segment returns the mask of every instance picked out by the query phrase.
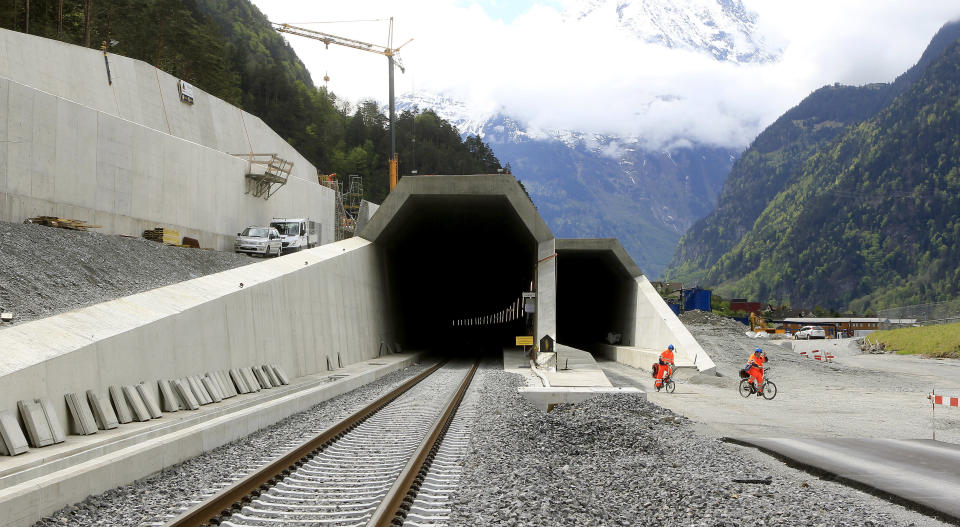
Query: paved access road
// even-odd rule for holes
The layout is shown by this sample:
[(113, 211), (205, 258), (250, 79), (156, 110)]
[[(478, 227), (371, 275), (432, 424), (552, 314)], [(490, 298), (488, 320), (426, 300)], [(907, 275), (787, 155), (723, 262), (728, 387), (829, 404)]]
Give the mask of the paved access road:
[[(781, 345), (759, 339), (753, 339), (725, 325), (688, 324), (689, 329), (717, 363), (721, 377), (710, 377), (679, 371), (676, 392), (672, 394), (656, 393), (649, 370), (639, 370), (608, 361), (599, 363), (615, 385), (627, 385), (621, 379), (626, 377), (640, 383), (648, 393), (649, 400), (695, 421), (702, 433), (717, 437), (834, 437), (930, 439), (935, 425), (937, 440), (960, 445), (960, 408), (938, 406), (933, 413), (927, 395), (935, 386), (938, 393), (960, 392), (960, 361), (923, 359), (918, 357), (891, 355), (864, 355), (845, 345), (837, 348), (833, 362), (825, 363), (802, 357), (791, 348), (792, 342)], [(753, 349), (760, 345), (771, 357), (769, 375), (780, 389), (772, 402), (755, 397), (744, 399), (737, 394), (738, 372)], [(798, 348), (808, 344), (800, 341)], [(819, 341), (821, 347), (829, 341)]]
[(844, 438), (802, 439), (774, 438), (731, 438), (734, 442), (753, 446), (789, 459), (801, 465), (837, 475), (843, 480), (899, 497), (960, 520), (960, 446), (931, 440), (856, 439)]

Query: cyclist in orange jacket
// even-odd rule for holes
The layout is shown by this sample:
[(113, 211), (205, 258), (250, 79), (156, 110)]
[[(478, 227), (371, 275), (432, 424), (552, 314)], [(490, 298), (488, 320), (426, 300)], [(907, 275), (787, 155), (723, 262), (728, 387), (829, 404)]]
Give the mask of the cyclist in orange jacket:
[(672, 375), (672, 369), (674, 365), (674, 347), (671, 343), (660, 355), (658, 363), (658, 367), (655, 384), (655, 388), (658, 390), (662, 387), (664, 378)]
[(762, 386), (763, 381), (764, 363), (768, 360), (765, 354), (761, 348), (756, 348), (754, 352), (749, 358), (745, 370), (749, 375), (749, 382), (751, 386), (751, 393), (757, 392), (758, 387)]

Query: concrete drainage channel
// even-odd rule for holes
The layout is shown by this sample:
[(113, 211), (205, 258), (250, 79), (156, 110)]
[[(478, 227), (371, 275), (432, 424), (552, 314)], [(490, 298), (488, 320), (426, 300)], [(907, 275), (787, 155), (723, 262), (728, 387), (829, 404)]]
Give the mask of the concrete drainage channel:
[[(454, 423), (452, 440), (444, 446), (444, 438), (479, 365), (475, 363), (465, 374), (464, 363), (441, 368), (444, 364), (436, 365), (254, 473), (173, 519), (168, 525), (175, 527), (211, 524), (244, 526), (267, 525), (311, 525), (319, 523), (386, 525), (398, 524), (410, 512), (412, 520), (437, 512), (437, 480), (447, 480), (446, 492), (454, 490), (448, 480), (450, 455), (462, 454), (466, 444), (465, 435), (472, 410)], [(416, 499), (412, 513), (408, 503)], [(439, 455), (437, 468), (431, 468)]]

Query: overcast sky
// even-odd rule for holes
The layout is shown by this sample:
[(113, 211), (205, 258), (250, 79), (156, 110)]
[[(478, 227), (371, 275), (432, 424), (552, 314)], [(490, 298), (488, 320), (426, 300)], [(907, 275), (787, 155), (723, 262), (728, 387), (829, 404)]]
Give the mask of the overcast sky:
[[(447, 94), (485, 112), (502, 110), (527, 122), (533, 129), (572, 129), (641, 137), (653, 148), (676, 144), (682, 137), (726, 147), (744, 147), (763, 128), (813, 90), (827, 83), (859, 84), (890, 81), (915, 63), (934, 33), (947, 21), (960, 18), (960, 3), (956, 0), (802, 0), (744, 0), (744, 4), (758, 15), (758, 30), (770, 44), (784, 51), (777, 63), (742, 65), (718, 62), (706, 55), (641, 43), (629, 32), (618, 29), (614, 18), (600, 15), (579, 21), (563, 16), (566, 9), (585, 0), (457, 0), (355, 0), (351, 2), (284, 0), (253, 0), (270, 19), (386, 46), (390, 16), (394, 17), (394, 46), (415, 39), (399, 53), (407, 69), (396, 77), (396, 92), (426, 91)], [(320, 42), (288, 35), (289, 40), (319, 86), (329, 74), (329, 90), (354, 102), (364, 98), (387, 99), (387, 58), (335, 45), (326, 50)]]

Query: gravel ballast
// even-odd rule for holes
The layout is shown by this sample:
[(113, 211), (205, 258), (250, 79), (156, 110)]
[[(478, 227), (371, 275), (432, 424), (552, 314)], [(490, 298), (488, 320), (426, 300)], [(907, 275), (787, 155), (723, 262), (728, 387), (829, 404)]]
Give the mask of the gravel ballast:
[[(689, 525), (702, 526), (777, 525), (860, 525), (940, 525), (938, 522), (870, 495), (784, 467), (775, 469), (751, 452), (696, 433), (688, 420), (636, 396), (600, 396), (577, 405), (559, 405), (551, 413), (543, 414), (515, 393), (522, 382), (519, 376), (501, 372), (485, 374), (480, 392), (481, 410), (474, 425), (459, 492), (455, 496), (450, 525)], [(760, 480), (756, 483), (736, 483), (733, 479)]]
[(353, 413), (403, 382), (427, 368), (431, 365), (420, 363), (390, 374), (352, 391), (319, 404), (308, 410), (292, 416), (272, 426), (126, 486), (91, 497), (78, 504), (66, 507), (39, 522), (34, 526), (133, 526), (161, 522), (182, 511), (201, 497), (209, 496), (224, 486), (225, 481), (234, 481)]
[(101, 234), (93, 231), (76, 231), (31, 224), (0, 222), (0, 310), (14, 313), (13, 322), (0, 325), (0, 329), (13, 325), (245, 265), (259, 260), (241, 254), (168, 246), (144, 239)]

